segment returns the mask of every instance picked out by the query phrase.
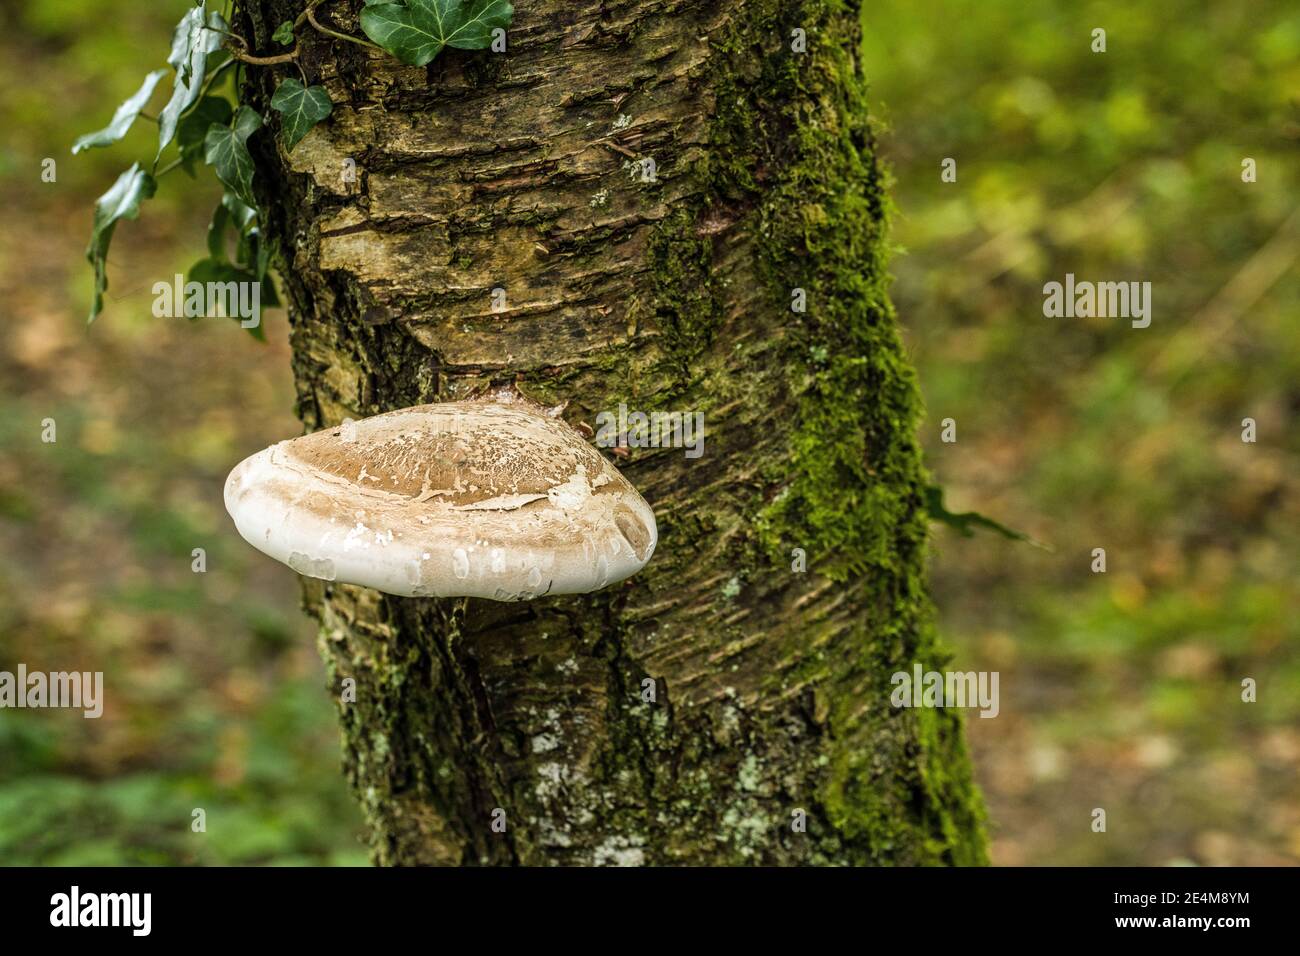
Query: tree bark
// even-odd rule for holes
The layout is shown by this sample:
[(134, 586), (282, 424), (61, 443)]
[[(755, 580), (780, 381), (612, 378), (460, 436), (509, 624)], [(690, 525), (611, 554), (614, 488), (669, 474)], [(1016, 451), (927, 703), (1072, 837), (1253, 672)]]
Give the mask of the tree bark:
[[(704, 412), (704, 455), (688, 459), (680, 448), (634, 448), (615, 461), (656, 510), (661, 540), (649, 567), (627, 582), (594, 594), (517, 603), (396, 598), (353, 586), (304, 582), (334, 693), (352, 677), (357, 700), (340, 703), (345, 770), (365, 811), (378, 864), (671, 864), (984, 863), (983, 809), (973, 785), (957, 712), (890, 707), (891, 673), (943, 666), (925, 588), (924, 471), (914, 433), (920, 401), (886, 292), (887, 200), (865, 104), (856, 4), (837, 0), (517, 0), (506, 52), (446, 50), (424, 69), (362, 47), (300, 31), (300, 63), (309, 81), (327, 86), (335, 112), (290, 154), (267, 133), (256, 138), (260, 198), (283, 257), (300, 416), (308, 431), (402, 406), (460, 398), (506, 382), (578, 425), (607, 410)], [(273, 49), (270, 32), (301, 10), (301, 0), (249, 0), (240, 17), (257, 53)], [(264, 113), (275, 81), (298, 72), (289, 65), (245, 73), (245, 96)], [(317, 17), (356, 36), (359, 2), (334, 0)], [(806, 53), (792, 50), (796, 28), (806, 32)], [(505, 311), (494, 311), (493, 288), (506, 290)]]

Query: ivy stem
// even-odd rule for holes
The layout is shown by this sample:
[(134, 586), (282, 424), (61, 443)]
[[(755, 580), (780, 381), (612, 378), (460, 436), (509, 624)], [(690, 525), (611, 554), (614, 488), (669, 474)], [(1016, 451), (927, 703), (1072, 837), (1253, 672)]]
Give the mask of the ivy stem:
[(200, 99), (205, 95), (218, 77), (228, 68), (237, 61), (233, 58), (226, 61), (220, 65), (209, 74), (200, 93)]
[[(293, 49), (286, 53), (262, 57), (248, 53), (248, 44), (243, 38), (227, 31), (226, 35), (241, 49), (236, 49), (229, 44), (227, 48), (233, 59), (255, 65), (273, 65), (294, 62), (302, 73), (302, 65), (297, 63), (299, 48), (296, 42)], [(295, 33), (304, 23), (308, 23), (315, 29), (322, 34), (383, 52), (383, 48), (366, 40), (336, 31), (322, 24), (316, 19), (315, 10), (324, 4), (327, 0), (312, 0), (298, 16), (292, 25)]]
[(296, 61), (298, 54), (297, 47), (288, 53), (264, 57), (254, 56), (232, 48), (228, 48), (232, 58), (255, 65), (272, 65)]
[(298, 54), (297, 45), (287, 53), (270, 56), (256, 56), (248, 53), (248, 43), (244, 38), (230, 31), (220, 31), (229, 39), (226, 48), (232, 58), (255, 65), (272, 65), (291, 62), (297, 58)]
[[(383, 52), (383, 48), (369, 41), (335, 31), (322, 25), (315, 17), (315, 9), (320, 3), (314, 3), (306, 9), (305, 14), (311, 25), (318, 31), (329, 36)], [(325, 0), (320, 0), (321, 4)]]
[(294, 22), (294, 29), (296, 30), (308, 21), (309, 14), (318, 6), (325, 2), (325, 0), (313, 0), (298, 16)]
[(182, 165), (182, 160), (177, 158), (153, 174), (155, 179), (160, 178), (169, 172)]
[[(217, 79), (223, 72), (239, 61), (232, 57), (215, 68), (207, 76), (194, 104), (182, 114), (182, 117), (191, 113), (202, 98), (206, 95)], [(159, 171), (155, 160), (151, 172), (156, 178), (173, 169), (181, 163), (179, 158)], [(157, 117), (147, 117), (157, 123)]]

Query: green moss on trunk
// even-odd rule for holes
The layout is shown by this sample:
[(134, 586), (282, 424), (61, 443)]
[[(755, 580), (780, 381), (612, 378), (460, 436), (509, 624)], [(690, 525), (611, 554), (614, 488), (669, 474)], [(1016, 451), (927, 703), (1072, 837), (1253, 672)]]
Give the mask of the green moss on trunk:
[[(982, 816), (955, 712), (891, 709), (889, 675), (916, 662), (941, 666), (925, 585), (924, 472), (914, 434), (920, 401), (886, 292), (887, 199), (863, 96), (855, 4), (818, 0), (670, 0), (668, 4), (518, 3), (510, 57), (489, 71), (455, 51), (422, 75), (326, 45), (306, 51), (337, 103), (320, 155), (355, 155), (364, 174), (360, 196), (342, 195), (264, 151), (259, 175), (277, 187), (270, 227), (297, 257), (289, 281), (301, 412), (309, 427), (422, 400), (454, 398), (490, 381), (513, 381), (578, 424), (625, 401), (642, 410), (701, 410), (707, 420), (706, 456), (693, 462), (674, 450), (636, 450), (618, 463), (656, 508), (661, 544), (651, 564), (628, 584), (591, 595), (514, 605), (388, 598), (345, 586), (308, 586), (332, 680), (355, 679), (358, 700), (341, 706), (347, 772), (372, 824), (376, 860), (386, 863), (973, 863), (985, 860)], [(527, 308), (515, 318), (485, 321), (479, 297), (500, 282)], [(660, 182), (630, 184), (625, 153), (654, 156)], [(809, 573), (791, 573), (791, 549), (807, 551)], [(287, 4), (264, 0), (265, 22), (278, 22)], [(792, 288), (805, 289), (807, 312), (790, 311)], [(420, 261), (422, 268), (383, 274), (381, 264)], [(355, 261), (335, 249), (366, 234)], [(806, 31), (807, 52), (790, 51), (793, 29)], [(491, 829), (495, 809), (509, 820), (504, 833)]]

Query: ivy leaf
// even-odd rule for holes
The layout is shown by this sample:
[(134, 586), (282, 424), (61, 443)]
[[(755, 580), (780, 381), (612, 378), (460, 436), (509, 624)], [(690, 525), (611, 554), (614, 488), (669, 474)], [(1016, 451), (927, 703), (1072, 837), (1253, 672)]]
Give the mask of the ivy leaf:
[(392, 2), (369, 4), (361, 11), (360, 22), (363, 30), (370, 39), (403, 62), (415, 66), (423, 66), (436, 57), (445, 46), (466, 49), (481, 49), (490, 46), (493, 29), (508, 27), (514, 10), (509, 0), (406, 0), (405, 4)]
[(219, 203), (214, 209), (207, 232), (207, 245), (210, 257), (215, 260), (222, 261), (227, 259), (225, 240), (226, 231), (230, 224), (230, 214), (224, 203)]
[[(237, 240), (234, 263), (241, 268), (253, 270), (259, 279), (265, 276), (269, 267), (271, 248), (261, 243), (260, 231), (257, 226), (257, 213), (227, 188), (212, 215), (207, 234), (207, 244), (210, 258), (220, 261), (230, 261), (226, 244), (227, 233), (233, 230)], [(263, 299), (270, 304), (270, 299)]]
[(248, 106), (241, 106), (230, 126), (210, 125), (204, 140), (204, 157), (206, 162), (213, 167), (219, 179), (241, 200), (250, 207), (256, 206), (252, 194), (253, 162), (246, 144), (248, 137), (262, 126), (262, 117)]
[[(269, 273), (264, 273), (261, 278), (260, 304), (262, 308), (279, 308), (282, 304), (279, 298), (272, 278)], [(268, 267), (269, 265), (269, 248), (267, 253)], [(261, 329), (261, 323), (257, 328)]]
[(227, 190), (223, 193), (222, 204), (228, 212), (240, 235), (247, 234), (255, 225), (257, 214), (256, 209), (245, 203), (231, 191)]
[(240, 263), (244, 267), (252, 269), (259, 279), (265, 278), (269, 270), (272, 253), (272, 244), (265, 241), (259, 229), (253, 229), (247, 237), (247, 243), (242, 243)]
[[(186, 273), (186, 283), (195, 282), (205, 286), (209, 283), (243, 282), (256, 283), (257, 279), (253, 274), (219, 258), (212, 257), (201, 259), (194, 263)], [(195, 319), (205, 317), (204, 315), (192, 315), (186, 314), (186, 318)]]
[(93, 147), (107, 146), (122, 139), (145, 106), (161, 78), (166, 75), (167, 70), (158, 70), (148, 74), (139, 90), (119, 106), (108, 125), (104, 129), (84, 135), (77, 139), (71, 150), (74, 155), (83, 150)]
[[(198, 261), (191, 266), (186, 275), (186, 282), (196, 282), (206, 287), (210, 283), (224, 284), (233, 283), (259, 285), (259, 320), (256, 325), (246, 327), (247, 332), (260, 341), (266, 341), (260, 314), (261, 308), (270, 305), (265, 298), (266, 283), (261, 281), (252, 273), (223, 260), (212, 258), (206, 258)], [(228, 316), (242, 324), (243, 319), (240, 315)], [(193, 321), (201, 316), (187, 316)]]
[(286, 147), (290, 151), (315, 125), (329, 116), (332, 110), (332, 103), (324, 87), (318, 86), (304, 87), (297, 79), (287, 78), (278, 87), (270, 103), (271, 107), (283, 114), (281, 135)]
[(180, 151), (180, 158), (185, 169), (193, 176), (193, 165), (196, 160), (202, 158), (206, 133), (214, 123), (223, 126), (229, 126), (233, 115), (232, 107), (225, 98), (216, 96), (204, 96), (180, 121), (177, 133), (177, 140)]
[(1010, 528), (992, 519), (973, 511), (960, 513), (949, 512), (944, 505), (944, 490), (935, 484), (924, 489), (925, 502), (930, 519), (953, 527), (962, 537), (973, 537), (975, 527), (985, 528), (1011, 540), (1021, 541), (1043, 550), (1052, 550), (1024, 533)]
[(156, 189), (155, 180), (137, 162), (119, 177), (112, 187), (95, 202), (92, 234), (86, 255), (94, 270), (94, 294), (88, 322), (93, 322), (102, 311), (103, 295), (108, 286), (106, 271), (106, 258), (116, 223), (121, 219), (138, 219), (141, 200), (154, 196)]
[(224, 19), (216, 10), (207, 15), (205, 1), (187, 11), (175, 30), (168, 62), (176, 72), (172, 96), (159, 115), (159, 156), (175, 136), (180, 118), (198, 99), (204, 82), (209, 54), (217, 52), (221, 46), (223, 35), (228, 29)]
[(272, 37), (273, 40), (283, 45), (292, 45), (294, 41), (294, 23), (290, 20), (284, 20), (277, 28)]
[[(281, 303), (277, 294), (273, 280), (269, 274), (265, 274), (261, 279), (260, 305), (264, 308), (276, 308), (281, 307)], [(260, 323), (258, 328), (261, 328)]]

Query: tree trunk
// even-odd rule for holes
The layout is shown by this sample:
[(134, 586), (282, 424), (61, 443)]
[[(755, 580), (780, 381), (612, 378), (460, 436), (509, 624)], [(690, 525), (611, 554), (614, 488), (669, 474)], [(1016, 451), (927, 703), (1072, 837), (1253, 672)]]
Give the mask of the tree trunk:
[[(707, 439), (698, 459), (677, 448), (635, 448), (614, 460), (655, 509), (661, 536), (654, 559), (637, 577), (598, 593), (520, 603), (396, 598), (354, 586), (304, 582), (335, 694), (352, 677), (357, 699), (340, 703), (346, 771), (371, 825), (374, 859), (381, 864), (984, 863), (983, 822), (956, 711), (891, 708), (891, 673), (943, 666), (923, 580), (928, 528), (921, 495), (926, 479), (914, 433), (920, 401), (886, 292), (886, 195), (865, 106), (855, 3), (838, 0), (518, 0), (507, 52), (446, 50), (425, 69), (309, 31), (300, 41), (305, 76), (329, 89), (335, 112), (289, 155), (268, 135), (256, 136), (259, 191), (285, 264), (299, 414), (309, 431), (402, 406), (461, 398), (506, 381), (577, 425), (606, 410), (703, 412)], [(249, 0), (240, 25), (267, 52), (275, 25), (296, 15), (302, 0)], [(275, 80), (298, 73), (291, 65), (247, 72), (245, 95), (264, 113)], [(358, 3), (334, 0), (317, 17), (356, 36)]]

